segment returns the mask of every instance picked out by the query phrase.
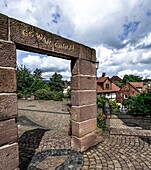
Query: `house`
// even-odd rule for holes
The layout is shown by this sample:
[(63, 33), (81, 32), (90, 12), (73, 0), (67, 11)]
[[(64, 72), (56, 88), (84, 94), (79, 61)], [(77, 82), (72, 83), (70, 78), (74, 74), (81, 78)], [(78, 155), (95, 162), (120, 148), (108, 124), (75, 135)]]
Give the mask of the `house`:
[(70, 90), (71, 82), (66, 80), (64, 81), (63, 82), (63, 92), (64, 96), (67, 96), (68, 90)]
[(113, 101), (117, 100), (116, 99), (116, 94), (120, 89), (119, 87), (115, 85), (109, 77), (101, 77), (97, 79), (97, 96), (99, 96), (103, 94), (107, 99), (111, 99)]
[(122, 79), (120, 77), (116, 76), (112, 76), (112, 78), (111, 79), (113, 83), (116, 82), (120, 83)]
[(145, 91), (146, 93), (148, 89), (148, 86), (143, 84), (143, 82), (129, 82), (127, 83), (121, 87), (120, 91), (117, 93), (117, 101), (118, 103), (122, 103), (124, 99), (127, 99), (131, 96), (135, 96), (140, 93)]

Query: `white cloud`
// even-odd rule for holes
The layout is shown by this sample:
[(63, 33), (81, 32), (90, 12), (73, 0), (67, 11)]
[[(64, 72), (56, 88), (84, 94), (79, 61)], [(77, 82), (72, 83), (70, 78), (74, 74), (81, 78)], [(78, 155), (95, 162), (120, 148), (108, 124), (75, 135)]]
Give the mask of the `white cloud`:
[[(150, 28), (151, 16), (148, 12), (151, 8), (151, 4), (150, 0), (133, 0), (129, 1), (113, 0), (115, 1), (107, 0), (89, 0), (85, 1), (77, 0), (46, 0), (41, 2), (41, 0), (1, 0), (0, 3), (1, 8), (0, 11), (7, 15), (11, 16), (44, 29), (58, 34), (85, 44), (89, 46), (94, 47), (97, 51), (97, 57), (100, 62), (100, 67), (97, 74), (100, 75), (104, 72), (111, 76), (125, 70), (136, 70), (143, 73), (144, 75), (149, 77), (149, 74), (146, 74), (145, 70), (151, 70), (150, 63), (151, 65), (151, 55), (150, 51), (151, 45), (151, 30)], [(55, 64), (59, 63), (60, 71), (64, 70), (64, 75), (68, 69), (65, 63), (61, 64), (57, 59), (52, 62), (51, 63), (48, 57), (40, 58), (42, 57), (27, 57), (22, 61), (34, 69), (36, 64), (47, 71), (50, 67), (55, 70)]]
[[(70, 81), (71, 79), (71, 72), (67, 70), (68, 71), (63, 72), (59, 72), (59, 74), (61, 74), (63, 78), (63, 80), (67, 80)], [(43, 74), (42, 72), (42, 77), (45, 79), (49, 80), (50, 78), (55, 72), (44, 72)]]
[(136, 70), (126, 69), (127, 70), (120, 71), (118, 74), (119, 77), (124, 77), (125, 74), (129, 75), (132, 74), (138, 76), (145, 78), (143, 79), (147, 78), (151, 79), (151, 70), (147, 70), (146, 68), (145, 70), (138, 72), (140, 71)]
[(98, 76), (102, 76), (102, 72), (106, 72), (107, 75), (110, 76), (116, 75), (124, 70), (134, 70), (134, 68), (140, 73), (142, 72), (141, 76), (142, 75), (144, 74), (145, 75), (141, 77), (150, 77), (150, 75), (143, 71), (146, 69), (151, 70), (151, 53), (150, 49), (137, 49), (133, 48), (130, 46), (124, 48), (120, 50), (113, 50), (106, 47), (101, 46), (97, 47), (96, 46), (97, 54), (97, 61), (98, 59), (100, 63), (99, 65)]
[(55, 71), (56, 72), (62, 75), (64, 79), (69, 79), (71, 75), (70, 70), (70, 61), (61, 59), (60, 58), (56, 58), (49, 56), (43, 56), (41, 57), (37, 55), (27, 55), (27, 56), (23, 58), (21, 63), (31, 70), (32, 71), (33, 71), (37, 68), (41, 69), (43, 72), (43, 78), (49, 79), (52, 75), (52, 73), (53, 75)]

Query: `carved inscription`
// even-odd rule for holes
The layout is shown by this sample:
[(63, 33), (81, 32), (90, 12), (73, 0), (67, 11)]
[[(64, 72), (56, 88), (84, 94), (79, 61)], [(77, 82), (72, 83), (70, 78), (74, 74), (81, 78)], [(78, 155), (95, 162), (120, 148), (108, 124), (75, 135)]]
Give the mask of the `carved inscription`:
[(52, 41), (47, 39), (46, 38), (43, 34), (35, 33), (32, 31), (22, 30), (22, 35), (27, 37), (31, 37), (31, 38), (35, 37), (39, 40), (40, 40), (47, 45), (52, 45)]
[[(52, 47), (53, 46), (53, 42), (51, 38), (50, 39), (46, 38), (43, 34), (32, 31), (24, 30), (22, 30), (22, 35), (26, 37), (29, 37), (34, 38), (34, 37), (38, 40), (42, 41), (44, 44), (49, 45)], [(56, 41), (54, 44), (54, 47), (58, 49), (62, 49), (72, 51), (74, 51), (74, 45), (70, 45), (62, 43), (60, 43)]]

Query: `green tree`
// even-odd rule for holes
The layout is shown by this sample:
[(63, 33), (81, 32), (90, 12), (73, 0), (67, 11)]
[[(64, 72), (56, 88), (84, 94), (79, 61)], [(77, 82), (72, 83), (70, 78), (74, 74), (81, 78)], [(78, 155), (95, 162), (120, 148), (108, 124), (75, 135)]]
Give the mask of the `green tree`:
[(130, 75), (124, 75), (122, 82), (124, 84), (128, 83), (129, 82), (142, 82), (142, 80), (143, 82), (142, 77), (133, 75), (132, 74)]
[(102, 108), (103, 106), (103, 105), (107, 100), (104, 95), (101, 95), (101, 96), (97, 98), (97, 104), (98, 108)]
[(125, 84), (121, 83), (115, 81), (114, 84), (118, 86), (120, 88)]
[(30, 71), (25, 66), (21, 65), (22, 66), (18, 66), (17, 69), (17, 74), (16, 72), (17, 76), (17, 92), (19, 93), (23, 93), (21, 94), (26, 95), (30, 93), (31, 93), (30, 88), (33, 82), (33, 77)]
[(33, 76), (34, 80), (31, 86), (31, 90), (33, 93), (38, 90), (41, 89), (50, 90), (50, 89), (47, 83), (42, 80), (42, 70), (37, 68), (36, 68), (34, 72), (33, 71)]
[(135, 115), (136, 114), (138, 115), (139, 114), (147, 116), (149, 115), (151, 116), (151, 91), (147, 92), (149, 93), (142, 92), (144, 93), (141, 93), (138, 95), (134, 97), (132, 97), (130, 98), (125, 101), (124, 100), (124, 104), (128, 106), (129, 112), (130, 113)]
[(37, 79), (42, 79), (42, 70), (37, 68), (34, 70), (33, 77)]
[(50, 89), (47, 83), (45, 83), (42, 79), (34, 78), (34, 80), (30, 88), (31, 88), (32, 93), (36, 93), (34, 92), (40, 89), (50, 90)]
[(50, 79), (49, 86), (50, 84), (50, 88), (52, 91), (59, 92), (63, 92), (63, 83), (61, 74), (58, 74), (55, 72)]

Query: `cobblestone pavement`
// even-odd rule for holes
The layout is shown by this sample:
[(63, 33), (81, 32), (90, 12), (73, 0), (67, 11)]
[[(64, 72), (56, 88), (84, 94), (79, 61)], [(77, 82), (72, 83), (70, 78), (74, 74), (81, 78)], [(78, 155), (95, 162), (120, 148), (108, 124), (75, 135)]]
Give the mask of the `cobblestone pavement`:
[[(70, 138), (67, 134), (67, 130), (70, 118), (64, 103), (54, 103), (48, 102), (44, 103), (41, 101), (26, 102), (20, 101), (19, 106), (19, 115), (18, 119), (19, 135), (20, 169), (23, 170), (67, 170), (90, 170), (88, 169), (97, 170), (147, 170), (151, 169), (151, 130), (144, 130), (138, 126), (129, 126), (115, 115), (110, 119), (110, 134), (108, 133), (104, 134), (104, 140), (96, 146), (88, 150), (83, 153), (78, 153), (71, 150), (70, 145)], [(62, 111), (65, 114), (61, 114)]]
[(68, 135), (68, 129), (70, 118), (69, 112), (67, 112), (67, 105), (66, 107), (67, 102), (42, 101), (35, 101), (19, 100), (18, 105), (19, 109), (18, 114), (18, 124), (19, 146), (20, 170), (48, 170), (74, 168), (76, 167), (76, 169), (80, 168), (82, 164), (83, 156), (82, 154), (71, 151), (70, 140), (72, 139)]
[(150, 170), (151, 168), (151, 130), (137, 130), (137, 128), (133, 127), (129, 127), (125, 125), (122, 121), (115, 116), (114, 117), (114, 118), (110, 120), (110, 125), (111, 129), (110, 131), (110, 135), (106, 135), (103, 142), (85, 152), (84, 153), (84, 159), (83, 170), (91, 169), (98, 170)]

